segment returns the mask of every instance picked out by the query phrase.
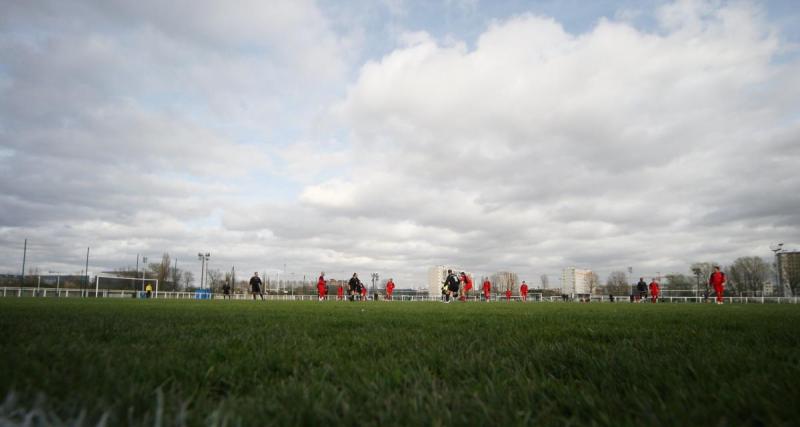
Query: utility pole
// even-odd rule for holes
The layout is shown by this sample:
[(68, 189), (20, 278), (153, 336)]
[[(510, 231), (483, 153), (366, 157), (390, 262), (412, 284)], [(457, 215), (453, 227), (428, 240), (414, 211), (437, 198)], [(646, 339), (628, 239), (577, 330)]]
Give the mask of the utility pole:
[(87, 248), (86, 258), (85, 271), (85, 284), (88, 289), (89, 275), (88, 269), (90, 248), (88, 246)]
[(633, 295), (633, 284), (632, 282), (634, 278), (633, 275), (633, 267), (629, 265), (628, 270), (630, 277), (629, 281), (630, 285), (630, 295)]
[[(136, 264), (136, 273), (135, 277), (138, 277), (139, 267), (139, 258), (140, 254), (137, 253)], [(132, 288), (135, 289), (135, 280), (133, 280), (132, 282), (131, 280)]]
[(780, 259), (780, 255), (779, 255), (782, 250), (784, 243), (779, 243), (770, 245), (770, 249), (775, 253), (776, 265), (776, 285), (780, 296), (784, 296), (784, 290), (782, 284), (781, 270)]
[(142, 256), (142, 274), (143, 272), (142, 279), (142, 287), (141, 291), (144, 292), (145, 287), (146, 271), (147, 256)]
[(210, 253), (208, 253), (208, 252), (204, 254), (201, 252), (202, 253), (198, 253), (198, 259), (201, 260), (201, 284), (200, 289), (204, 289), (205, 277), (205, 272), (207, 269), (207, 262), (209, 261), (210, 257)]
[(22, 270), (20, 286), (24, 288), (25, 267), (26, 262), (27, 246), (27, 239), (25, 239), (24, 242), (23, 256), (22, 265)]

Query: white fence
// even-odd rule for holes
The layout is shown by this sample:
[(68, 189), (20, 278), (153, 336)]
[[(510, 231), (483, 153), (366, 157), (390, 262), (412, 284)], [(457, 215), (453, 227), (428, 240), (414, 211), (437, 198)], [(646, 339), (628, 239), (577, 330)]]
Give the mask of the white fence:
[[(18, 287), (1, 287), (0, 292), (1, 297), (84, 298), (140, 298), (144, 295), (141, 291), (89, 289)], [(743, 297), (729, 296), (724, 298), (724, 303), (751, 304), (800, 304), (800, 297)], [(153, 299), (225, 299), (223, 294), (206, 294), (190, 292), (168, 292), (162, 291), (153, 293)], [(265, 294), (263, 299), (271, 301), (318, 301), (318, 295), (282, 294)], [(701, 296), (676, 297), (670, 296), (659, 298), (659, 303), (713, 303), (714, 299), (713, 295), (706, 300)], [(441, 297), (435, 296), (429, 296), (422, 293), (418, 295), (394, 295), (391, 301), (441, 301)], [(545, 297), (537, 295), (529, 295), (525, 303), (551, 302), (587, 302), (574, 299), (563, 300), (560, 296)], [(612, 302), (608, 296), (592, 296), (588, 302), (609, 304), (631, 304), (629, 297), (618, 297)], [(507, 300), (505, 296), (500, 294), (493, 294), (490, 302), (521, 302), (521, 297), (513, 296)], [(244, 300), (253, 299), (251, 294), (235, 293), (227, 298), (234, 300)], [(484, 302), (482, 295), (476, 295), (468, 297), (467, 302)], [(327, 295), (326, 300), (335, 301), (339, 298), (335, 295)], [(639, 303), (650, 304), (650, 299), (642, 299)], [(367, 300), (374, 301), (374, 295), (368, 295)], [(382, 301), (387, 301), (382, 294), (378, 299)], [(342, 300), (348, 300), (346, 295)]]

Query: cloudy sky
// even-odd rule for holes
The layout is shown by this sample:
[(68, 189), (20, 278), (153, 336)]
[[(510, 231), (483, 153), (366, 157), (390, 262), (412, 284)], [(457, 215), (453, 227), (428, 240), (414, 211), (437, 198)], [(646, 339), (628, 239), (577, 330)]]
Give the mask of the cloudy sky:
[(4, 1), (0, 18), (0, 272), (19, 272), (24, 238), (29, 240), (28, 266), (65, 273), (81, 271), (87, 245), (91, 247), (90, 271), (135, 265), (137, 253), (156, 259), (166, 251), (199, 276), (198, 251), (211, 252), (211, 268), (249, 272), (316, 274), (322, 269), (338, 279), (357, 271), (395, 277), (401, 287), (423, 285), (428, 266), (454, 263), (479, 274), (510, 269), (533, 283), (570, 265), (593, 269), (601, 274), (633, 266), (636, 275), (686, 271), (693, 261), (729, 262), (742, 255), (769, 256), (769, 243), (800, 244), (800, 17), (795, 1), (611, 1), (553, 0), (333, 1), (42, 1)]

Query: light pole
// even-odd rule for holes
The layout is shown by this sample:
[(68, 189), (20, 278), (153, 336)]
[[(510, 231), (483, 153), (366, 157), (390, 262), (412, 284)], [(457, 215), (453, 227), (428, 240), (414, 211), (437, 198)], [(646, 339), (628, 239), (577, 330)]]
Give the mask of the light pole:
[(147, 256), (142, 256), (142, 291), (144, 291), (145, 287), (146, 271)]
[[(779, 254), (781, 251), (784, 243), (778, 243), (776, 244), (770, 245), (770, 249), (775, 253), (776, 265), (776, 285), (779, 290), (781, 296), (783, 296), (783, 289), (781, 277), (780, 257)], [(763, 290), (762, 295), (763, 297)]]
[(205, 253), (200, 252), (199, 254), (198, 252), (198, 259), (201, 260), (201, 280), (200, 289), (204, 289), (205, 277), (205, 273), (207, 270), (207, 263), (210, 258), (210, 253)]
[(633, 267), (631, 266), (629, 266), (627, 270), (628, 270), (629, 274), (629, 282), (630, 286), (629, 295), (634, 295), (633, 288), (633, 282), (632, 284), (633, 276)]

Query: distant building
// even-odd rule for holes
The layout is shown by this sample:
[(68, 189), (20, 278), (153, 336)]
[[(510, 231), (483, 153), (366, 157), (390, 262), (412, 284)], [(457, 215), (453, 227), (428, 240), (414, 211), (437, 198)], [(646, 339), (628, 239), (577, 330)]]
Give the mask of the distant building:
[(785, 250), (777, 253), (780, 278), (779, 282), (782, 286), (775, 291), (776, 296), (792, 296), (791, 283), (796, 283), (800, 281), (800, 250)]
[(762, 284), (763, 292), (763, 296), (768, 297), (775, 296), (776, 292), (776, 287), (772, 281), (772, 280), (765, 282)]
[(592, 271), (584, 269), (578, 269), (573, 267), (562, 269), (561, 284), (562, 293), (568, 295), (590, 295), (590, 290), (589, 281), (591, 277)]

